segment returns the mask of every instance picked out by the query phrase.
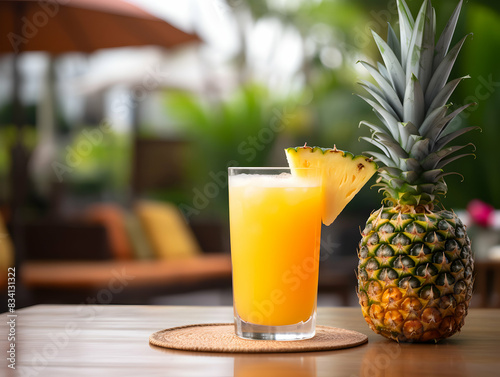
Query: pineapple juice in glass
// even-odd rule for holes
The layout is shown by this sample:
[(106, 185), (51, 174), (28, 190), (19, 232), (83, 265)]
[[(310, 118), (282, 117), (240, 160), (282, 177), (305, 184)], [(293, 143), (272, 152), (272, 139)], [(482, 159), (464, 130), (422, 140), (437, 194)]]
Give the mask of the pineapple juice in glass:
[(292, 340), (306, 339), (315, 335), (315, 329), (322, 205), (321, 179), (318, 168), (294, 169), (293, 176), (288, 168), (229, 168), (229, 202), (234, 311), (236, 334), (242, 338), (253, 339)]

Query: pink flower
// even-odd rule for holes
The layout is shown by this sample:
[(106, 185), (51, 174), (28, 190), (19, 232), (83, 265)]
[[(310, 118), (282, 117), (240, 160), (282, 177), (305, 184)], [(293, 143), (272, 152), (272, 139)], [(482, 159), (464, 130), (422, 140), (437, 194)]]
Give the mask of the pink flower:
[(493, 225), (494, 217), (494, 211), (495, 211), (494, 207), (478, 199), (473, 199), (467, 206), (467, 210), (470, 216), (472, 221), (476, 224), (485, 227), (489, 227)]

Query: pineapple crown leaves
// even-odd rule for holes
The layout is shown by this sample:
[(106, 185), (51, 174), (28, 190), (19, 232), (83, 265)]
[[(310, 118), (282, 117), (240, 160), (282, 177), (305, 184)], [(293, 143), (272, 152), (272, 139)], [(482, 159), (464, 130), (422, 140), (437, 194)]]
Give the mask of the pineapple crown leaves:
[(370, 105), (381, 122), (382, 126), (363, 121), (359, 124), (370, 128), (371, 136), (360, 138), (375, 146), (381, 152), (365, 152), (383, 164), (376, 185), (384, 192), (386, 200), (403, 205), (425, 205), (437, 201), (439, 196), (446, 194), (447, 187), (444, 181), (445, 176), (457, 173), (445, 173), (443, 167), (455, 160), (473, 154), (467, 153), (456, 155), (454, 153), (473, 144), (447, 147), (448, 144), (460, 136), (479, 127), (471, 127), (450, 131), (449, 126), (456, 117), (474, 103), (467, 104), (452, 111), (449, 99), (461, 81), (471, 76), (463, 76), (448, 82), (451, 71), (460, 51), (468, 36), (464, 37), (450, 49), (463, 1), (460, 0), (436, 43), (436, 16), (430, 0), (424, 0), (415, 20), (404, 0), (397, 0), (399, 20), (399, 39), (390, 24), (388, 25), (387, 40), (382, 39), (376, 32), (371, 32), (382, 58), (383, 64), (379, 63), (375, 66), (363, 61), (359, 61), (374, 79), (375, 84), (364, 80), (358, 82), (371, 97), (359, 96)]

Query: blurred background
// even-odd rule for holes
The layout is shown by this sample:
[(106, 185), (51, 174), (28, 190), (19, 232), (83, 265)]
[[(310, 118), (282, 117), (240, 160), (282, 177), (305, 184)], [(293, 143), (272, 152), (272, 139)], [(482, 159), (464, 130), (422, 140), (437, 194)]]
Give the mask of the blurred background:
[[(370, 78), (357, 60), (380, 61), (370, 29), (385, 37), (388, 22), (397, 27), (396, 1), (326, 0), (193, 0), (173, 3), (148, 0), (112, 1), (104, 2), (76, 0), (66, 2), (0, 1), (0, 267), (16, 267), (16, 298), (18, 307), (39, 303), (110, 303), (231, 305), (227, 184), (227, 166), (286, 166), (283, 148), (303, 144), (342, 148), (358, 154), (371, 147), (358, 139), (369, 131), (357, 128), (360, 120), (376, 120), (369, 106), (354, 94), (362, 92), (356, 81)], [(479, 125), (483, 130), (462, 137), (476, 146), (476, 154), (449, 168), (464, 175), (448, 177), (449, 192), (442, 204), (459, 212), (467, 223), (483, 281), (473, 306), (500, 306), (499, 248), (500, 170), (495, 162), (500, 133), (498, 123), (500, 96), (500, 3), (494, 0), (471, 0), (465, 4), (455, 39), (473, 31), (474, 37), (466, 42), (452, 76), (472, 76), (461, 84), (452, 99), (456, 105), (477, 101), (457, 121), (456, 127)], [(355, 295), (358, 233), (371, 211), (380, 205), (381, 196), (367, 185), (344, 211), (334, 225), (323, 230), (319, 305), (358, 305)], [(456, 5), (456, 0), (435, 1), (440, 31)], [(6, 272), (2, 278), (2, 309), (7, 310)], [(416, 13), (421, 1), (408, 0), (409, 7)]]

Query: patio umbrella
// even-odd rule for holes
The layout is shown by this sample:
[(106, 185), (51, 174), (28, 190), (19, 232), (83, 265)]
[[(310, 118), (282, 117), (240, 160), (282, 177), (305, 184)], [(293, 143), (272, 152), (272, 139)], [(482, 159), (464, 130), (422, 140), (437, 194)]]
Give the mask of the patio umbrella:
[[(17, 67), (18, 54), (27, 51), (44, 51), (55, 55), (68, 52), (82, 52), (89, 53), (100, 49), (118, 47), (152, 45), (170, 48), (184, 43), (201, 41), (198, 36), (184, 32), (138, 7), (122, 0), (8, 0), (0, 2), (0, 54), (14, 53), (13, 91), (14, 121), (20, 131), (23, 123), (19, 97), (20, 76)], [(26, 164), (28, 160), (27, 154), (21, 141), (21, 132), (18, 133), (17, 141), (12, 150), (12, 215), (16, 217), (16, 209), (23, 203), (27, 188)]]
[[(170, 48), (184, 43), (201, 41), (198, 36), (184, 32), (140, 8), (123, 0), (43, 0), (1, 0), (0, 5), (0, 53), (14, 53), (13, 97), (14, 107), (19, 107), (19, 84), (20, 80), (16, 62), (18, 54), (25, 51), (44, 51), (53, 54), (59, 54), (67, 52), (84, 52), (89, 53), (99, 49), (118, 47), (152, 45)], [(14, 122), (22, 126), (21, 111), (14, 111), (16, 118)]]
[(140, 8), (123, 0), (46, 0), (42, 1), (34, 0), (10, 0), (0, 2), (0, 53), (31, 51), (45, 51), (56, 54), (74, 51), (79, 52), (92, 52), (99, 49), (118, 47), (152, 45), (161, 46), (169, 48), (187, 42), (200, 41), (196, 35), (184, 32)]

